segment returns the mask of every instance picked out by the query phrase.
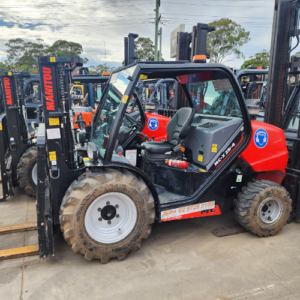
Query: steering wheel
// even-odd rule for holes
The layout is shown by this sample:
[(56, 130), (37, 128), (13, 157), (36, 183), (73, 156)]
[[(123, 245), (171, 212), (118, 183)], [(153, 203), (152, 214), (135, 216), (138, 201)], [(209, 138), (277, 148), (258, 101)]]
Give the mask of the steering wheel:
[(141, 124), (136, 120), (129, 115), (125, 113), (125, 119), (126, 117), (129, 121), (130, 122), (134, 123), (135, 124), (130, 124), (129, 126), (126, 124), (127, 127), (131, 129), (132, 128), (136, 126), (139, 128), (141, 127)]

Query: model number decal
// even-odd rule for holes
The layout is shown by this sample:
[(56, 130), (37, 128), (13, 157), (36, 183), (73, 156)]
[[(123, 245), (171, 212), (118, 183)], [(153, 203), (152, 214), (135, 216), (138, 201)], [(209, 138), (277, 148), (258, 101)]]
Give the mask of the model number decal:
[(232, 143), (221, 155), (215, 162), (214, 165), (217, 167), (224, 159), (232, 150), (236, 145), (235, 143)]
[(161, 212), (161, 220), (164, 221), (180, 219), (196, 217), (197, 216), (192, 216), (195, 214), (193, 213), (198, 213), (207, 210), (214, 209), (215, 207), (215, 201), (210, 201), (212, 202), (208, 202), (179, 208)]

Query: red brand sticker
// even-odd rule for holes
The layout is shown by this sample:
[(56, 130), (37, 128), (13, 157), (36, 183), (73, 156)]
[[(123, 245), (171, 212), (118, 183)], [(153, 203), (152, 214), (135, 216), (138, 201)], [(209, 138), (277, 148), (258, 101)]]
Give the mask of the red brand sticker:
[(53, 86), (52, 82), (51, 69), (46, 67), (43, 67), (43, 78), (45, 91), (46, 105), (47, 110), (49, 110), (54, 111), (55, 109), (54, 99), (53, 92)]
[(9, 78), (5, 77), (4, 78), (4, 85), (6, 100), (7, 105), (13, 105), (12, 99), (12, 95), (11, 90), (10, 82)]

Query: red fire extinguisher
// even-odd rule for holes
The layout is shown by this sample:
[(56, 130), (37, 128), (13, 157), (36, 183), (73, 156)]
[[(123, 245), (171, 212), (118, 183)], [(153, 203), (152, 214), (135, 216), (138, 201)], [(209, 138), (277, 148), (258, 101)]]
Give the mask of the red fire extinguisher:
[(175, 167), (178, 168), (182, 168), (184, 169), (188, 167), (188, 162), (179, 160), (172, 159), (169, 159), (165, 160), (165, 163), (169, 166)]

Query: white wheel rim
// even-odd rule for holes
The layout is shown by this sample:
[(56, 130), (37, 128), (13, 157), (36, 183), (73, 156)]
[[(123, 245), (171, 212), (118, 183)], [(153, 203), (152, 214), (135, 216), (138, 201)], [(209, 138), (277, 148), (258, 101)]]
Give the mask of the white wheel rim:
[[(97, 197), (89, 206), (85, 214), (85, 228), (89, 236), (96, 241), (100, 243), (109, 244), (115, 243), (120, 241), (127, 237), (132, 231), (136, 223), (137, 217), (137, 210), (134, 202), (126, 195), (122, 193), (110, 192)], [(104, 214), (105, 211), (116, 211), (109, 217), (114, 217), (108, 221), (107, 217), (111, 214)]]
[(264, 199), (260, 205), (258, 209), (257, 215), (260, 222), (264, 225), (272, 225), (278, 222), (280, 219), (282, 215), (283, 211), (283, 206), (282, 202), (279, 198), (275, 197), (269, 197), (265, 199)]
[(36, 163), (33, 168), (32, 171), (32, 179), (36, 186), (37, 184), (37, 163)]

